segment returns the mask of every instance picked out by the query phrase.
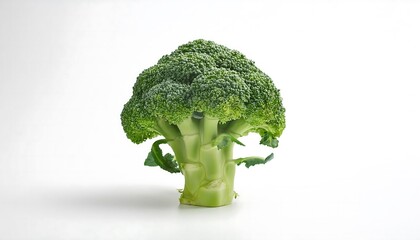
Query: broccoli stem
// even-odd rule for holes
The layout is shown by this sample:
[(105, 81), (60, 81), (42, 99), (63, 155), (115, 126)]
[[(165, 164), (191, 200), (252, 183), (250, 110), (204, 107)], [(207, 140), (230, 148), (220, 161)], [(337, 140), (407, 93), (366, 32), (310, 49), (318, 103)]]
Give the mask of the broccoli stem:
[(180, 202), (184, 204), (213, 207), (221, 206), (230, 204), (234, 196), (234, 180), (236, 164), (232, 161), (233, 155), (233, 143), (222, 149), (218, 149), (217, 146), (213, 146), (212, 142), (221, 133), (219, 129), (219, 119), (206, 116), (200, 119), (189, 118), (177, 125), (181, 134), (181, 136), (168, 143), (172, 148), (185, 179), (184, 189), (180, 198)]
[(226, 132), (237, 138), (248, 134), (248, 132), (252, 130), (253, 128), (253, 126), (252, 126), (244, 120), (242, 119), (238, 119), (228, 123), (226, 126), (224, 126)]
[(231, 203), (234, 195), (233, 187), (236, 164), (232, 161), (232, 157), (228, 153), (232, 151), (226, 151), (218, 150), (217, 147), (212, 147), (202, 146), (200, 150), (200, 158), (197, 163), (181, 163), (180, 166), (182, 172), (185, 178), (185, 183), (183, 192), (180, 198), (180, 202), (184, 204), (213, 207), (227, 205)]

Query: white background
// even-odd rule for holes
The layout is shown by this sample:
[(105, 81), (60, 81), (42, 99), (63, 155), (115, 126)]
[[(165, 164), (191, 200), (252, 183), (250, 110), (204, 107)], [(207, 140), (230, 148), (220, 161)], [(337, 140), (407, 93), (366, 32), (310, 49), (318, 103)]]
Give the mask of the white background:
[[(0, 239), (55, 239), (301, 239), (420, 239), (420, 109), (420, 5), (418, 1), (246, 1), (26, 1), (2, 1), (0, 7)], [(128, 100), (137, 75), (179, 45), (198, 38), (211, 40), (243, 52), (274, 80), (281, 91), (286, 109), (287, 127), (280, 141), (280, 147), (273, 150), (258, 145), (258, 139), (252, 135), (243, 140), (249, 146), (236, 148), (236, 156), (267, 155), (274, 151), (275, 159), (267, 165), (249, 169), (237, 168), (236, 190), (241, 196), (230, 206), (218, 208), (199, 208), (179, 206), (177, 188), (183, 188), (182, 176), (142, 166), (152, 141), (137, 146), (124, 137), (119, 118), (123, 104)]]

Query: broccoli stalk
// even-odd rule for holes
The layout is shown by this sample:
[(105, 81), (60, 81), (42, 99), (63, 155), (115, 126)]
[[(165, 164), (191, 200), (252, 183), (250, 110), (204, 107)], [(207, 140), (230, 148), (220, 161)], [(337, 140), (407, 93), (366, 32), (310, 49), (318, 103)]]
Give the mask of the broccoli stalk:
[[(261, 144), (276, 148), (278, 144), (277, 140), (285, 127), (284, 110), (279, 92), (275, 87), (271, 79), (257, 68), (252, 61), (248, 60), (243, 54), (210, 41), (196, 40), (180, 46), (172, 53), (161, 58), (156, 65), (143, 71), (139, 76), (133, 88), (133, 95), (125, 105), (121, 115), (122, 124), (128, 138), (137, 144), (149, 139), (159, 136), (165, 137), (155, 142), (145, 162), (146, 166), (158, 166), (171, 173), (181, 172), (185, 179), (185, 185), (180, 198), (180, 203), (201, 206), (223, 206), (231, 203), (234, 196), (234, 179), (236, 166), (245, 163), (246, 167), (265, 163), (272, 159), (272, 154), (266, 158), (252, 157), (233, 159), (233, 144), (244, 145), (237, 139), (253, 131), (261, 135)], [(175, 157), (170, 154), (163, 155), (160, 144), (168, 144), (173, 150)]]
[(235, 164), (232, 160), (233, 143), (219, 150), (214, 141), (219, 135), (219, 119), (206, 116), (200, 119), (189, 118), (178, 125), (182, 136), (173, 142), (168, 142), (171, 146), (179, 163), (181, 171), (185, 178), (185, 185), (181, 195), (180, 202), (184, 204), (188, 204), (206, 206), (218, 206), (230, 204), (234, 195), (233, 188), (233, 184), (235, 172)]

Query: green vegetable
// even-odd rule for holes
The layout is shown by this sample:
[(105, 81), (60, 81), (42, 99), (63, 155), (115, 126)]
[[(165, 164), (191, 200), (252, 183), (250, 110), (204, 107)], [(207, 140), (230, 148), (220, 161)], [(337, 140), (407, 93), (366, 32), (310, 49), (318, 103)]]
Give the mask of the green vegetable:
[[(285, 127), (285, 111), (279, 91), (268, 76), (256, 67), (253, 61), (249, 60), (241, 53), (210, 41), (200, 39), (182, 45), (172, 53), (161, 58), (157, 64), (143, 71), (138, 77), (133, 89), (133, 95), (125, 105), (121, 114), (122, 126), (128, 138), (136, 144), (158, 136), (165, 138), (155, 142), (144, 164), (148, 166), (158, 166), (171, 173), (181, 172), (185, 178), (185, 185), (180, 198), (180, 203), (203, 206), (220, 206), (230, 204), (233, 198), (238, 195), (234, 192), (234, 178), (236, 165), (243, 163), (248, 167), (258, 164), (264, 164), (273, 158), (272, 154), (266, 158), (252, 157), (233, 159), (233, 144), (244, 145), (237, 139), (251, 132), (261, 134), (261, 144), (273, 147), (278, 147), (278, 140)], [(168, 144), (173, 150), (175, 157), (170, 154), (163, 154), (159, 144)]]

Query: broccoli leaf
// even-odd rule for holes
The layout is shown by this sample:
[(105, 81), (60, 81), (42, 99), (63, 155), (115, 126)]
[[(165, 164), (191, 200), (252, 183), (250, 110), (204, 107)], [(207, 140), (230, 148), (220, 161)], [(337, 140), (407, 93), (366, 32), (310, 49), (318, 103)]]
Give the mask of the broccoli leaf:
[(149, 153), (146, 159), (145, 160), (144, 165), (146, 166), (155, 167), (153, 166), (158, 166), (158, 164), (156, 163), (154, 158), (152, 152), (149, 152)]
[(234, 137), (232, 135), (228, 134), (220, 134), (213, 142), (213, 146), (217, 146), (217, 147), (219, 150), (224, 148), (226, 147), (233, 142), (238, 144), (242, 146), (246, 146), (244, 144)]
[(274, 137), (267, 133), (264, 133), (264, 134), (261, 139), (260, 142), (260, 144), (268, 146), (274, 148), (278, 147), (278, 139)]
[(174, 156), (168, 153), (163, 156), (162, 150), (160, 149), (159, 145), (167, 143), (167, 139), (161, 139), (153, 143), (151, 150), (146, 159), (144, 163), (145, 166), (160, 166), (162, 169), (171, 173), (176, 173), (180, 172), (180, 170), (177, 163), (174, 158)]
[(245, 163), (245, 166), (248, 168), (252, 166), (260, 164), (264, 164), (273, 159), (274, 155), (272, 152), (271, 154), (264, 159), (265, 158), (257, 157), (252, 157), (240, 158), (233, 161), (238, 165), (238, 166), (243, 163)]

